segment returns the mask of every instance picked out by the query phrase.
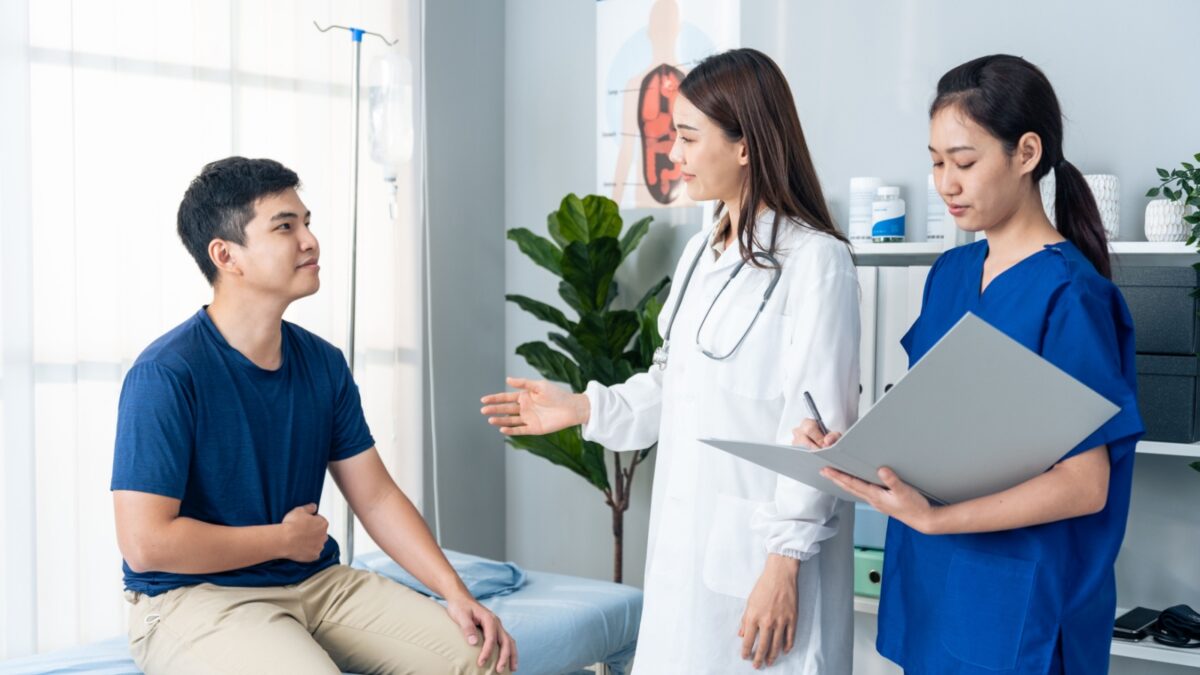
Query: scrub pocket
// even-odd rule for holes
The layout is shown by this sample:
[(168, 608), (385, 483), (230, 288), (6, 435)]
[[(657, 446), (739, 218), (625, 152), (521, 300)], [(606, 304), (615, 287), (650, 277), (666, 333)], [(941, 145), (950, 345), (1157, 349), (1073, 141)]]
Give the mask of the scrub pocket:
[(941, 632), (943, 645), (949, 653), (965, 663), (993, 670), (1008, 670), (1014, 668), (1018, 659), (1036, 572), (1036, 563), (1028, 561), (967, 550), (957, 550), (951, 559), (947, 576), (938, 628)]
[(706, 327), (700, 343), (713, 354), (723, 355), (729, 352), (749, 327), (749, 331), (739, 347), (726, 359), (717, 362), (717, 383), (721, 388), (744, 397), (763, 400), (774, 399), (783, 393), (783, 354), (787, 341), (787, 317), (765, 311), (755, 320), (757, 307), (749, 308), (738, 305), (727, 306), (719, 324), (712, 332)]
[(706, 546), (702, 574), (703, 583), (708, 589), (721, 594), (744, 599), (748, 597), (764, 568), (767, 558), (765, 539), (751, 528), (752, 515), (763, 503), (718, 493), (715, 502), (715, 508)]

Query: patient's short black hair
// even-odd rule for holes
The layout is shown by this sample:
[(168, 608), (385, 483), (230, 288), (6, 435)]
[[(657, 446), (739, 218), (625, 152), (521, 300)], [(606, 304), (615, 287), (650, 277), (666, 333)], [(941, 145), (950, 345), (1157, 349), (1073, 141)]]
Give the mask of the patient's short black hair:
[(215, 283), (218, 271), (208, 254), (208, 246), (213, 239), (220, 239), (241, 245), (245, 243), (245, 227), (254, 218), (254, 205), (257, 200), (299, 186), (300, 182), (296, 173), (275, 160), (267, 159), (250, 159), (234, 156), (208, 163), (189, 186), (179, 206), (177, 218), (177, 231), (184, 245), (197, 263), (211, 286)]

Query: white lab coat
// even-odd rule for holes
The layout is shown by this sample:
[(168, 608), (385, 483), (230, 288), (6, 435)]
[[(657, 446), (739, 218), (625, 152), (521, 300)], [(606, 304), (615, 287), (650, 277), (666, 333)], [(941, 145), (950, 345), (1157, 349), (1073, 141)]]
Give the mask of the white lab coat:
[[(586, 390), (592, 410), (583, 437), (614, 450), (636, 450), (658, 442), (651, 509), (643, 611), (634, 668), (635, 675), (755, 673), (751, 661), (742, 660), (737, 632), (749, 594), (763, 570), (769, 552), (801, 559), (798, 581), (798, 618), (794, 649), (765, 672), (792, 674), (850, 675), (852, 665), (853, 505), (703, 444), (697, 439), (714, 437), (790, 444), (791, 430), (809, 415), (802, 394), (809, 390), (830, 430), (846, 430), (857, 418), (860, 326), (858, 277), (845, 244), (786, 220), (781, 223), (776, 256), (783, 274), (765, 309), (738, 350), (725, 361), (710, 360), (697, 347), (697, 330), (714, 297), (741, 257), (736, 244), (715, 259), (711, 251), (704, 252), (682, 301), (672, 333), (667, 369), (653, 368), (611, 388), (591, 381)], [(709, 351), (720, 356), (735, 344), (759, 306), (771, 273), (747, 265), (728, 287), (705, 324), (700, 339)], [(687, 269), (700, 247), (710, 245), (711, 228), (690, 239), (672, 277), (674, 283), (658, 324), (664, 335)], [(773, 211), (760, 214), (760, 237), (767, 242)]]

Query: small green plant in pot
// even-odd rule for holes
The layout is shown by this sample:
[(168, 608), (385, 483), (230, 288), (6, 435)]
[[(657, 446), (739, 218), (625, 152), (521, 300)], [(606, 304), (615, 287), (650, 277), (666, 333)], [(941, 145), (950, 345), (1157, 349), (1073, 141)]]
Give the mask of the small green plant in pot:
[[(557, 350), (541, 340), (521, 344), (515, 351), (546, 379), (561, 382), (579, 394), (592, 379), (604, 385), (618, 384), (651, 367), (653, 354), (662, 342), (656, 324), (662, 307), (659, 297), (670, 281), (666, 276), (648, 289), (632, 309), (613, 309), (619, 290), (613, 275), (648, 232), (651, 217), (642, 218), (622, 233), (623, 225), (616, 202), (596, 194), (580, 198), (571, 193), (562, 200), (559, 209), (548, 215), (547, 227), (550, 240), (522, 227), (508, 230), (507, 235), (528, 258), (561, 279), (558, 288), (560, 299), (578, 315), (573, 320), (557, 307), (523, 295), (509, 294), (505, 299), (555, 328), (547, 337)], [(638, 465), (646, 459), (654, 446), (626, 455), (628, 464), (623, 466), (622, 453), (613, 453), (611, 480), (604, 446), (584, 440), (579, 426), (544, 435), (508, 437), (507, 443), (573, 471), (601, 491), (611, 511), (614, 542), (614, 582), (622, 581), (624, 513), (629, 509), (631, 488)]]
[[(1145, 196), (1153, 198), (1163, 196), (1169, 201), (1179, 205), (1184, 209), (1183, 221), (1190, 229), (1187, 240), (1187, 245), (1200, 245), (1200, 212), (1194, 209), (1200, 209), (1200, 167), (1184, 160), (1180, 167), (1169, 171), (1163, 168), (1156, 168), (1161, 184), (1148, 190)], [(1200, 153), (1196, 153), (1192, 158), (1200, 164)], [(1193, 266), (1200, 270), (1200, 263)]]

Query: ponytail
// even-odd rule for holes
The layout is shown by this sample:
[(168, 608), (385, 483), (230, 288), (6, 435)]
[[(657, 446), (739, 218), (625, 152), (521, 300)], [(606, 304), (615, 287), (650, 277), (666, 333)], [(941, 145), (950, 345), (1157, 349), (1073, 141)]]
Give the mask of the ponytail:
[(1111, 279), (1111, 265), (1108, 253), (1108, 244), (1098, 207), (1090, 188), (1081, 172), (1067, 160), (1061, 159), (1054, 169), (1056, 189), (1055, 206), (1056, 225), (1060, 233), (1083, 253), (1103, 277)]

